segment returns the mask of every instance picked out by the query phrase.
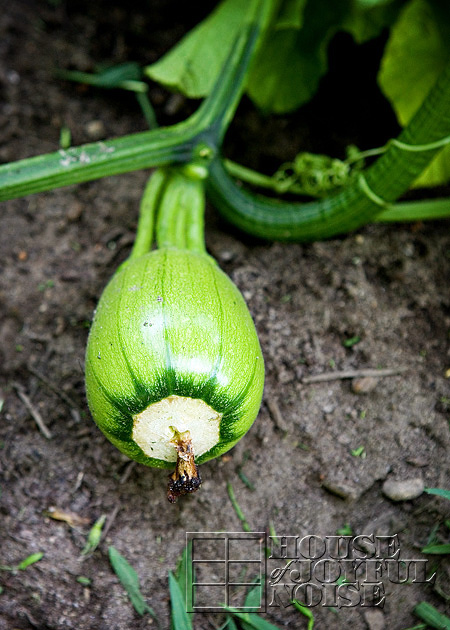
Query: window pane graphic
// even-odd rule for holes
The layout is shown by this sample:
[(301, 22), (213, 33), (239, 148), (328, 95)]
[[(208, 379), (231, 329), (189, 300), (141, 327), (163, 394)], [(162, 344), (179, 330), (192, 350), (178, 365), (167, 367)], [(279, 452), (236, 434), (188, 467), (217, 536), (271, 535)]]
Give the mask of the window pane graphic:
[(186, 543), (192, 542), (192, 562), (187, 567), (186, 583), (187, 587), (186, 599), (188, 612), (214, 612), (223, 611), (223, 606), (230, 606), (240, 611), (265, 613), (265, 594), (264, 579), (266, 536), (264, 532), (186, 532)]

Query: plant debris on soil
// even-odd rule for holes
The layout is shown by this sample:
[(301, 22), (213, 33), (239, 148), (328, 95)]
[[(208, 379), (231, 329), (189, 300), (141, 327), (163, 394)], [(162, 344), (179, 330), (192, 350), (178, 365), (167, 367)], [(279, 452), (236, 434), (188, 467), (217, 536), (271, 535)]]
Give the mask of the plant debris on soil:
[[(429, 572), (437, 571), (436, 584), (386, 584), (385, 606), (375, 612), (358, 606), (333, 610), (320, 605), (312, 609), (318, 628), (388, 628), (398, 630), (418, 624), (411, 611), (422, 600), (445, 612), (450, 556), (424, 556), (421, 551), (433, 535), (444, 536), (450, 501), (428, 494), (396, 496), (416, 479), (414, 487), (449, 488), (450, 340), (450, 240), (447, 223), (367, 226), (356, 234), (308, 245), (262, 242), (236, 232), (208, 208), (206, 232), (207, 248), (244, 294), (259, 333), (267, 370), (263, 406), (252, 428), (231, 452), (202, 466), (202, 489), (171, 506), (165, 497), (167, 471), (134, 465), (108, 442), (91, 420), (84, 395), (84, 350), (92, 314), (101, 291), (132, 245), (140, 196), (149, 173), (137, 172), (0, 204), (0, 490), (0, 566), (16, 567), (31, 554), (45, 554), (21, 571), (0, 571), (0, 629), (126, 630), (148, 627), (153, 618), (137, 614), (109, 563), (108, 547), (116, 547), (137, 573), (141, 592), (165, 629), (170, 625), (168, 572), (174, 570), (189, 532), (242, 531), (242, 525), (229, 498), (227, 483), (253, 532), (274, 530), (278, 536), (331, 536), (344, 527), (354, 534), (399, 535), (401, 558), (429, 558)], [(176, 2), (137, 2), (132, 9), (123, 3), (20, 1), (5, 4), (0, 12), (0, 161), (5, 162), (59, 149), (60, 128), (69, 127), (74, 145), (144, 130), (146, 123), (132, 94), (101, 91), (55, 79), (56, 68), (90, 71), (102, 63), (153, 62), (210, 10)], [(353, 111), (352, 94), (335, 96), (342, 120), (328, 116), (326, 103), (343, 71), (335, 57), (333, 77), (323, 81), (315, 104), (289, 118), (260, 116), (245, 99), (227, 138), (228, 155), (254, 168), (275, 167), (301, 150), (342, 154), (350, 141), (363, 148), (382, 145), (397, 129), (388, 105), (360, 86)], [(196, 105), (152, 85), (149, 92), (161, 124), (171, 124), (188, 116)], [(280, 627), (306, 628), (309, 620), (291, 606), (267, 609), (267, 619)], [(85, 557), (81, 555), (91, 528), (102, 515), (107, 515), (97, 548)], [(195, 629), (219, 628), (223, 614), (196, 614)], [(331, 45), (342, 60), (353, 57), (348, 39)], [(400, 483), (393, 499), (381, 491), (388, 478)], [(311, 378), (334, 371), (351, 377), (322, 380)], [(365, 48), (367, 73), (373, 65), (371, 47)]]

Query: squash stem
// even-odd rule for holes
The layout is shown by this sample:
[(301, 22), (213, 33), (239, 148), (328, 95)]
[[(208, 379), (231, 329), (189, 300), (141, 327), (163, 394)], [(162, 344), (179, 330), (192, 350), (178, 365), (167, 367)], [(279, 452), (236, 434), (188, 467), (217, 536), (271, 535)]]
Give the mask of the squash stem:
[(180, 237), (178, 223), (180, 219), (180, 198), (184, 184), (182, 175), (178, 171), (172, 170), (168, 178), (167, 184), (159, 206), (156, 227), (156, 240), (158, 248), (175, 247), (184, 249), (184, 243), (180, 242)]
[(189, 430), (180, 433), (175, 427), (171, 427), (175, 436), (170, 442), (175, 448), (177, 452), (176, 470), (169, 476), (168, 492), (167, 496), (170, 503), (175, 503), (180, 496), (197, 491), (201, 484), (201, 479), (198, 468), (194, 460), (194, 453)]
[(188, 250), (204, 254), (206, 253), (204, 238), (204, 221), (205, 199), (204, 183), (202, 178), (195, 175), (189, 175), (190, 171), (178, 169), (173, 171), (168, 180), (159, 207), (156, 230), (156, 239), (158, 248), (171, 247)]
[(167, 182), (167, 170), (160, 168), (153, 172), (148, 181), (141, 200), (139, 216), (136, 237), (132, 250), (127, 262), (131, 260), (139, 257), (149, 252), (152, 246), (154, 234), (154, 227), (156, 211), (163, 193), (164, 188)]

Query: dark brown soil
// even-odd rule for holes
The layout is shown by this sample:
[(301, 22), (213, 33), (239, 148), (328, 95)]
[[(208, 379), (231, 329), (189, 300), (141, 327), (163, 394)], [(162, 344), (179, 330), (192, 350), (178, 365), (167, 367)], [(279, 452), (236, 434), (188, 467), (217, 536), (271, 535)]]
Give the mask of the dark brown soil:
[[(23, 571), (0, 570), (0, 629), (126, 630), (148, 627), (153, 620), (137, 615), (108, 563), (107, 548), (113, 544), (137, 570), (144, 595), (165, 628), (169, 627), (168, 570), (174, 570), (188, 531), (239, 531), (243, 528), (226, 494), (229, 481), (252, 530), (266, 532), (272, 523), (278, 536), (333, 535), (347, 523), (354, 534), (399, 535), (402, 558), (426, 558), (420, 551), (432, 534), (447, 541), (450, 502), (424, 494), (413, 501), (393, 502), (381, 494), (383, 480), (421, 478), (427, 487), (450, 487), (448, 472), (450, 394), (449, 309), (450, 240), (447, 223), (367, 227), (355, 235), (310, 245), (263, 243), (237, 233), (209, 209), (206, 239), (210, 251), (244, 294), (259, 332), (267, 368), (266, 388), (261, 413), (247, 436), (228, 454), (203, 466), (203, 488), (172, 506), (165, 499), (167, 472), (133, 465), (108, 442), (92, 422), (85, 401), (83, 377), (84, 350), (91, 316), (101, 291), (132, 243), (139, 201), (148, 173), (138, 172), (1, 204), (0, 222), (0, 397), (3, 404), (0, 428), (0, 565), (14, 566), (30, 554), (43, 551), (44, 559)], [(120, 3), (6, 2), (0, 12), (0, 160), (4, 162), (58, 149), (61, 125), (70, 127), (74, 145), (146, 129), (133, 95), (88, 89), (56, 80), (54, 67), (91, 71), (96, 63), (138, 60), (144, 64), (155, 60), (206, 13), (180, 2), (137, 3), (132, 9)], [(386, 112), (379, 130), (363, 131), (373, 96), (360, 97), (357, 106), (365, 112), (359, 136), (352, 109), (321, 136), (321, 109), (309, 108), (310, 119), (260, 119), (245, 102), (227, 146), (252, 165), (275, 164), (293, 156), (302, 147), (318, 151), (341, 151), (348, 140), (362, 147), (380, 144), (396, 130), (392, 115)], [(387, 628), (398, 630), (417, 624), (412, 607), (424, 599), (445, 612), (450, 570), (448, 556), (429, 556), (429, 569), (437, 570), (437, 585), (413, 584), (395, 586), (386, 581), (386, 603), (381, 612), (358, 606), (334, 612), (320, 605), (313, 610), (317, 628)], [(403, 373), (377, 380), (369, 393), (355, 393), (351, 380), (305, 384), (302, 379), (325, 371), (407, 367)], [(151, 95), (163, 124), (184, 118), (193, 107), (154, 87)], [(94, 555), (79, 560), (91, 524), (105, 513), (108, 531)], [(269, 608), (266, 619), (281, 627), (306, 628), (307, 619), (291, 608)], [(75, 528), (47, 516), (51, 507), (80, 516), (85, 522)], [(219, 628), (223, 615), (196, 615), (195, 629)], [(24, 394), (51, 432), (51, 440), (42, 436), (24, 402)], [(240, 468), (254, 485), (252, 492), (237, 475)], [(348, 348), (342, 342), (356, 335), (361, 341)], [(91, 579), (89, 587), (78, 582), (79, 575)], [(363, 445), (365, 458), (350, 453)]]

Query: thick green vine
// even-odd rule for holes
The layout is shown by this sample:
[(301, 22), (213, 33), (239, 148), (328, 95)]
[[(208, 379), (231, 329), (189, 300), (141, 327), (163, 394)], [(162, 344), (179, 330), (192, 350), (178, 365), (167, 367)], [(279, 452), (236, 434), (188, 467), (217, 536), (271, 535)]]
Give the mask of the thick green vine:
[(324, 199), (307, 203), (289, 203), (253, 194), (237, 185), (225, 168), (222, 158), (215, 158), (210, 167), (210, 177), (208, 181), (208, 192), (214, 204), (229, 221), (244, 231), (263, 238), (285, 240), (309, 241), (328, 237), (355, 229), (374, 219), (385, 210), (390, 209), (390, 204), (404, 193), (442, 147), (443, 139), (450, 135), (450, 64), (448, 64), (416, 115), (395, 142), (391, 142), (383, 155), (371, 166), (340, 192)]

